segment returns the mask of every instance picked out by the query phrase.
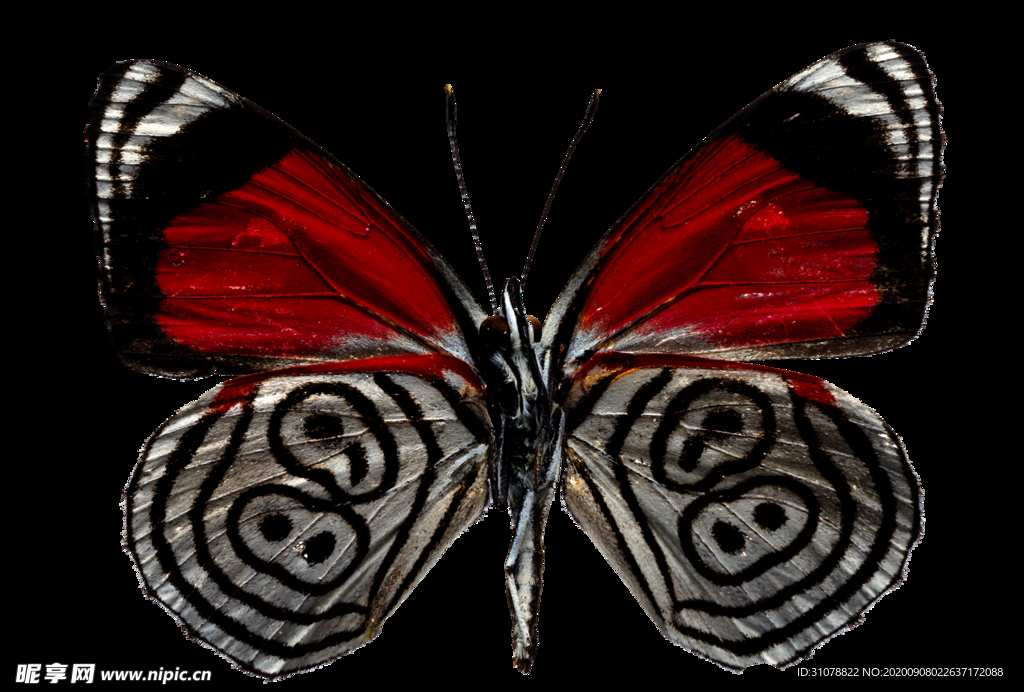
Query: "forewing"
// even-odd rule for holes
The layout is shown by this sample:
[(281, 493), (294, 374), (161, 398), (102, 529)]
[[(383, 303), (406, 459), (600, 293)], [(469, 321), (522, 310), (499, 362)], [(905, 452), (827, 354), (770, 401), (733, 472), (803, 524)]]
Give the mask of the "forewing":
[(87, 134), (88, 179), (100, 254), (100, 291), (114, 344), (124, 361), (140, 371), (183, 377), (245, 373), (311, 363), (411, 353), (446, 353), (473, 362), (464, 340), (485, 316), (460, 280), (425, 239), (342, 164), (276, 117), (201, 75), (168, 63), (140, 61), (120, 63), (100, 77)]
[(488, 501), (486, 462), (491, 433), (481, 387), (474, 374), (458, 360), (436, 355), (386, 358), (343, 364), (312, 366), (228, 380), (172, 416), (149, 440), (124, 493), (125, 547), (135, 563), (144, 592), (172, 615), (190, 638), (198, 640), (250, 674), (274, 679), (321, 666), (369, 642), (451, 543), (482, 516)]
[(873, 410), (821, 379), (766, 367), (690, 357), (604, 354), (595, 357), (577, 377), (568, 402), (566, 465), (563, 488), (564, 506), (608, 561), (667, 639), (734, 672), (762, 662), (784, 668), (801, 660), (828, 639), (856, 625), (877, 600), (902, 583), (910, 554), (922, 534), (922, 491), (899, 438)]
[(689, 353), (748, 360), (861, 355), (883, 351), (908, 343), (920, 332), (928, 305), (933, 274), (932, 245), (938, 226), (936, 199), (941, 180), (943, 136), (933, 81), (922, 54), (906, 44), (890, 42), (853, 46), (821, 60), (761, 96), (679, 161), (599, 242), (558, 298), (544, 326), (544, 342), (569, 375), (594, 351)]

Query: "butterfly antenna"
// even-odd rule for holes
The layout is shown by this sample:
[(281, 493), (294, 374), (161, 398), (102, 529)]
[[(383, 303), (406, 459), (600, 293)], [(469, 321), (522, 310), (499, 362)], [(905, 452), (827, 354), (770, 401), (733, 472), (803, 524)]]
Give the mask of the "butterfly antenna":
[(462, 167), (456, 136), (456, 104), (452, 88), (450, 84), (444, 86), (446, 97), (446, 120), (448, 136), (452, 158), (464, 208), (466, 213), (478, 261), (484, 278), (492, 315), (496, 315), (498, 311), (498, 305), (495, 290), (485, 258), (475, 218), (472, 210)]
[(557, 190), (564, 175), (571, 157), (575, 149), (592, 122), (596, 114), (601, 89), (595, 89), (591, 96), (585, 116), (568, 149), (556, 176), (546, 201), (528, 253), (526, 261), (520, 279), (520, 288), (524, 293), (527, 277), (538, 246), (542, 230), (545, 224)]

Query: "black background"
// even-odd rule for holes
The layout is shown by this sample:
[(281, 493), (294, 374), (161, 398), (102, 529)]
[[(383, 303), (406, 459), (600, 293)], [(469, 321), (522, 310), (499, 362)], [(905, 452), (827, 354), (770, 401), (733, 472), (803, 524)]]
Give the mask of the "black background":
[[(527, 308), (541, 317), (592, 244), (678, 157), (756, 96), (823, 55), (856, 42), (896, 38), (925, 50), (948, 114), (948, 180), (940, 199), (944, 211), (935, 299), (924, 334), (908, 347), (870, 358), (773, 364), (826, 378), (877, 410), (903, 438), (925, 488), (926, 536), (912, 558), (909, 582), (870, 612), (864, 625), (826, 645), (801, 668), (982, 666), (1014, 671), (996, 627), (1018, 589), (1005, 556), (1017, 543), (1009, 508), (1009, 470), (1019, 452), (996, 452), (998, 407), (988, 392), (1000, 333), (977, 306), (1000, 300), (980, 271), (1001, 228), (983, 227), (971, 211), (978, 201), (977, 141), (993, 134), (973, 121), (979, 117), (976, 86), (966, 71), (980, 56), (928, 24), (882, 22), (855, 31), (840, 20), (818, 30), (724, 30), (712, 21), (683, 23), (670, 32), (653, 16), (629, 32), (610, 18), (598, 31), (572, 27), (542, 39), (526, 32), (489, 46), (486, 34), (434, 36), (413, 51), (384, 24), (336, 27), (327, 39), (313, 17), (282, 40), (270, 24), (255, 35), (236, 27), (184, 32), (179, 40), (147, 40), (145, 24), (132, 34), (86, 24), (97, 40), (63, 45), (38, 100), (55, 153), (44, 165), (47, 182), (27, 185), (41, 215), (19, 235), (28, 248), (9, 258), (13, 276), (28, 268), (30, 280), (11, 302), (22, 312), (9, 326), (20, 355), (10, 359), (17, 400), (7, 434), (29, 443), (13, 448), (6, 561), (14, 641), (5, 651), (7, 676), (18, 663), (96, 663), (98, 669), (206, 669), (217, 683), (259, 684), (185, 639), (170, 618), (141, 595), (130, 561), (121, 551), (120, 494), (145, 439), (166, 418), (216, 382), (180, 382), (141, 375), (121, 365), (111, 350), (96, 293), (96, 260), (84, 193), (82, 134), (96, 75), (119, 59), (150, 57), (184, 64), (235, 90), (292, 124), (346, 163), (437, 246), (482, 300), (483, 294), (445, 140), (442, 84), (452, 82), (458, 98), (460, 144), (467, 182), (494, 277), (518, 274), (551, 181), (594, 87), (604, 88), (596, 121), (576, 153), (552, 211), (527, 288)], [(612, 682), (623, 675), (637, 683), (797, 682), (798, 672), (756, 667), (738, 678), (667, 643), (588, 540), (559, 508), (549, 520), (539, 659), (528, 681), (512, 671), (502, 565), (508, 544), (508, 516), (499, 509), (457, 541), (372, 644), (325, 669), (281, 683), (290, 688), (442, 681), (460, 685)], [(28, 133), (42, 130), (29, 114)], [(559, 42), (572, 33), (572, 50)]]

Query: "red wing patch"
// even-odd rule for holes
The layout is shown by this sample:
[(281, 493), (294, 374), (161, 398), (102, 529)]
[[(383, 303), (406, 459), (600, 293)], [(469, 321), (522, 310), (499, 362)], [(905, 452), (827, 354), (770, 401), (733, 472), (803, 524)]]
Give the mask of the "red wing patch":
[[(869, 314), (880, 298), (872, 281), (878, 250), (867, 227), (868, 211), (851, 197), (822, 188), (784, 168), (778, 161), (734, 136), (716, 142), (670, 175), (630, 214), (606, 242), (600, 272), (596, 275), (580, 316), (579, 328), (608, 349), (655, 346), (667, 334), (692, 344), (690, 351), (740, 348), (780, 342), (820, 340), (839, 336)], [(679, 262), (665, 262), (666, 257), (679, 258)], [(685, 334), (675, 334), (683, 326)]]
[(165, 296), (155, 316), (162, 329), (175, 340), (201, 353), (344, 360), (368, 351), (359, 341), (373, 342), (373, 349), (404, 351), (441, 347), (448, 333), (457, 332), (457, 321), (438, 282), (432, 261), (377, 199), (310, 151), (297, 148), (238, 188), (175, 218), (164, 232), (167, 245), (156, 265), (156, 282)]

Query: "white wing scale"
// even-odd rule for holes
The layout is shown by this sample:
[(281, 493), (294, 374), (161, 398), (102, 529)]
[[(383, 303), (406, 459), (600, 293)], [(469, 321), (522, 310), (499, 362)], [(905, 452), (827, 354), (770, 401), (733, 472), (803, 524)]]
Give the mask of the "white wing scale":
[(875, 601), (902, 583), (910, 554), (921, 535), (921, 489), (898, 437), (873, 410), (824, 381), (784, 371), (693, 359), (689, 367), (596, 367), (578, 381), (569, 399), (581, 409), (568, 430), (563, 499), (566, 509), (604, 555), (667, 639), (731, 671), (762, 663), (783, 667), (796, 663), (833, 636), (856, 624)]

